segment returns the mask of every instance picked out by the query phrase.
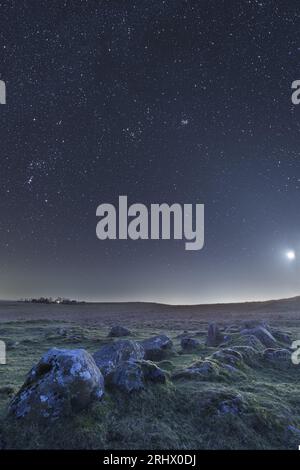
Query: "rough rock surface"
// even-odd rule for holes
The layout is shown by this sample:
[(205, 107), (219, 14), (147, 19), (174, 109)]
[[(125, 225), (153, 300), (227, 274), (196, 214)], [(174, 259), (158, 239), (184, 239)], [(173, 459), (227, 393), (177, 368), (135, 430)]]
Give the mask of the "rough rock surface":
[(159, 361), (167, 357), (171, 353), (173, 348), (173, 344), (171, 340), (168, 336), (162, 334), (145, 340), (140, 343), (145, 351), (145, 359), (153, 361)]
[(231, 398), (223, 401), (219, 404), (218, 410), (220, 414), (231, 414), (236, 415), (242, 412), (245, 406), (243, 401), (241, 395), (237, 394), (236, 397)]
[(244, 362), (249, 366), (253, 367), (257, 367), (259, 365), (262, 355), (262, 353), (256, 349), (251, 346), (244, 345), (238, 346), (233, 346), (231, 349), (240, 353), (242, 357)]
[(266, 361), (270, 364), (276, 367), (276, 368), (285, 369), (293, 366), (293, 364), (291, 358), (291, 353), (289, 350), (285, 349), (272, 349), (270, 348), (265, 350), (263, 356)]
[(221, 333), (219, 328), (217, 324), (215, 323), (211, 323), (209, 326), (208, 331), (207, 338), (206, 342), (207, 346), (214, 347), (219, 346), (224, 340), (224, 335)]
[(153, 363), (149, 361), (140, 360), (142, 361), (127, 361), (120, 363), (112, 373), (106, 378), (109, 385), (117, 388), (122, 391), (130, 393), (134, 391), (138, 391), (144, 389), (146, 386), (147, 382), (158, 383), (166, 383), (166, 376), (165, 372)]
[(210, 356), (212, 360), (215, 360), (223, 364), (228, 364), (235, 367), (242, 365), (243, 361), (243, 359), (242, 354), (238, 351), (234, 349), (230, 348), (225, 348), (227, 349), (221, 349), (217, 351)]
[(276, 347), (277, 343), (276, 339), (273, 336), (267, 329), (261, 326), (260, 326), (249, 329), (245, 329), (241, 331), (242, 336), (243, 335), (252, 335), (259, 339), (260, 342), (267, 348), (272, 348)]
[(128, 336), (132, 335), (132, 332), (128, 329), (125, 327), (118, 325), (116, 325), (112, 327), (108, 335), (110, 337), (119, 337)]
[(100, 349), (93, 355), (95, 361), (104, 376), (105, 376), (114, 370), (121, 362), (139, 360), (144, 358), (144, 350), (140, 343), (132, 340), (119, 340), (112, 343), (105, 345)]
[(284, 332), (280, 330), (273, 330), (272, 328), (271, 333), (276, 340), (287, 345), (291, 345), (292, 343), (292, 335), (288, 333)]
[(184, 351), (193, 351), (199, 349), (201, 345), (201, 343), (198, 339), (186, 336), (181, 339), (181, 346)]
[(82, 349), (73, 350), (59, 349), (53, 348), (46, 353), (41, 359), (36, 366), (33, 367), (29, 373), (24, 384), (9, 405), (9, 413), (18, 418), (50, 418), (54, 419), (64, 415), (68, 415), (86, 408), (93, 402), (101, 399), (104, 393), (104, 381), (103, 377), (91, 355)]
[(219, 366), (214, 362), (207, 360), (202, 361), (198, 361), (187, 368), (181, 370), (175, 371), (173, 375), (172, 374), (172, 379), (176, 380), (179, 379), (193, 379), (210, 380), (214, 379), (219, 376)]

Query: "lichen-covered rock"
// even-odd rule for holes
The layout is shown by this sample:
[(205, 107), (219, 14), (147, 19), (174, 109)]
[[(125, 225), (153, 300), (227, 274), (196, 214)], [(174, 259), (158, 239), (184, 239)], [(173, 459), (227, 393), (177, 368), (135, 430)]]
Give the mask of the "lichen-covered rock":
[(46, 353), (41, 359), (36, 366), (33, 367), (29, 373), (24, 384), (9, 405), (9, 414), (19, 418), (28, 418), (35, 419), (48, 418), (53, 419), (72, 414), (88, 407), (92, 402), (100, 400), (104, 393), (104, 381), (103, 377), (91, 355), (82, 349), (74, 350), (59, 349), (53, 348)]
[(189, 352), (197, 350), (201, 347), (201, 343), (198, 339), (186, 336), (181, 339), (181, 346), (183, 350)]
[(236, 415), (245, 412), (249, 411), (249, 406), (241, 393), (237, 393), (233, 391), (220, 389), (222, 390), (212, 389), (203, 390), (201, 401), (198, 405), (203, 411), (206, 415), (222, 415), (231, 414)]
[(256, 349), (251, 346), (244, 345), (238, 346), (240, 345), (236, 346), (233, 346), (231, 349), (240, 353), (242, 357), (244, 362), (249, 366), (253, 367), (257, 367), (260, 363), (260, 361), (262, 357), (262, 353)]
[(167, 357), (172, 353), (173, 345), (172, 340), (166, 335), (162, 334), (145, 340), (140, 343), (143, 348), (145, 352), (145, 359), (153, 361), (159, 361)]
[(132, 332), (128, 329), (125, 327), (118, 325), (116, 325), (112, 327), (108, 335), (110, 337), (119, 337), (128, 336), (132, 335)]
[(228, 364), (232, 366), (237, 367), (241, 366), (243, 363), (243, 359), (242, 354), (238, 351), (234, 349), (230, 348), (225, 348), (218, 351), (217, 351), (210, 356), (212, 360), (217, 361), (220, 363), (224, 364)]
[(145, 354), (144, 350), (141, 344), (135, 341), (131, 340), (119, 340), (112, 343), (105, 345), (100, 349), (93, 355), (95, 361), (104, 376), (105, 376), (114, 370), (121, 362), (137, 360), (143, 359)]
[(239, 347), (250, 347), (252, 348), (259, 353), (261, 353), (264, 351), (265, 347), (257, 337), (253, 335), (244, 334), (242, 335), (239, 333), (233, 335), (226, 345), (226, 347), (230, 347), (230, 348), (238, 346)]
[(236, 415), (242, 412), (245, 408), (245, 404), (240, 394), (237, 394), (236, 396), (220, 402), (218, 408), (218, 412), (221, 414), (231, 414)]
[(143, 361), (139, 361), (139, 365), (141, 366), (143, 373), (144, 378), (146, 382), (158, 383), (162, 383), (161, 384), (166, 382), (166, 372), (159, 367), (151, 361), (147, 360), (141, 360)]
[(198, 361), (187, 368), (181, 370), (175, 371), (172, 377), (173, 380), (182, 379), (189, 379), (212, 380), (218, 377), (220, 372), (219, 366), (215, 363), (209, 360), (205, 360), (203, 361)]
[(280, 330), (273, 329), (272, 328), (271, 333), (276, 340), (287, 345), (291, 345), (292, 341), (292, 337), (290, 333), (287, 333)]
[(251, 319), (253, 320), (247, 320), (243, 322), (243, 328), (241, 329), (252, 329), (261, 327), (265, 329), (270, 332), (271, 330), (271, 329), (269, 325), (266, 321), (262, 320), (255, 320)]
[(214, 347), (216, 347), (220, 345), (224, 340), (224, 335), (221, 333), (219, 328), (217, 324), (215, 323), (211, 323), (208, 328), (207, 340), (206, 341), (207, 346)]
[(269, 348), (264, 351), (263, 357), (266, 362), (275, 367), (281, 369), (286, 369), (294, 366), (293, 365), (291, 358), (291, 353), (289, 350), (285, 349), (273, 349)]
[(117, 367), (111, 372), (107, 378), (107, 384), (120, 390), (130, 393), (134, 391), (144, 390), (145, 386), (142, 369), (135, 361), (126, 361), (117, 365)]
[(277, 343), (276, 339), (273, 336), (267, 329), (261, 326), (260, 326), (249, 329), (245, 329), (241, 331), (241, 335), (252, 335), (259, 339), (260, 342), (267, 348), (271, 348), (276, 347)]
[(152, 362), (142, 360), (140, 361), (126, 361), (119, 364), (114, 371), (107, 376), (107, 383), (111, 386), (128, 393), (144, 389), (149, 382), (156, 383), (166, 383), (166, 373)]

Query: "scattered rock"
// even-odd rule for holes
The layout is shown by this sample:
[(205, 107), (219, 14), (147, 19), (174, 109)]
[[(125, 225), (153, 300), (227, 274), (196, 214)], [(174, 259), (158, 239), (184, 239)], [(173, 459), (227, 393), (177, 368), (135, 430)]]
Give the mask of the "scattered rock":
[(243, 359), (242, 354), (238, 351), (234, 349), (230, 348), (225, 348), (227, 349), (222, 349), (213, 353), (210, 357), (214, 360), (218, 361), (220, 363), (224, 364), (228, 364), (232, 366), (237, 367), (241, 366), (243, 363)]
[(140, 343), (145, 351), (145, 359), (153, 361), (159, 361), (169, 356), (172, 352), (173, 344), (170, 338), (163, 334), (145, 340)]
[(139, 361), (139, 365), (141, 366), (143, 373), (144, 378), (146, 382), (159, 383), (165, 383), (166, 381), (166, 372), (164, 371), (159, 367), (151, 361), (147, 361), (143, 360), (144, 361)]
[(181, 340), (181, 346), (184, 351), (193, 351), (197, 350), (201, 347), (201, 343), (198, 339), (190, 337), (183, 337)]
[(166, 376), (165, 372), (153, 363), (149, 361), (140, 360), (142, 361), (127, 361), (120, 363), (112, 373), (106, 378), (109, 385), (117, 388), (128, 393), (141, 390), (145, 388), (148, 382), (157, 383), (166, 383)]
[(250, 347), (252, 348), (259, 353), (261, 353), (264, 351), (265, 347), (257, 337), (253, 335), (247, 335), (245, 334), (241, 335), (240, 333), (236, 335), (233, 335), (231, 339), (226, 345), (226, 347), (230, 347), (230, 348), (238, 346), (239, 347)]
[(144, 358), (144, 350), (141, 344), (132, 340), (118, 340), (118, 341), (105, 345), (93, 355), (95, 361), (104, 376), (105, 376), (114, 370), (121, 362), (139, 360)]
[(207, 340), (206, 341), (207, 346), (214, 347), (219, 346), (224, 340), (224, 335), (221, 333), (219, 328), (217, 324), (215, 323), (211, 323), (208, 328)]
[(263, 356), (266, 361), (277, 368), (281, 369), (285, 369), (293, 366), (293, 364), (291, 358), (291, 353), (289, 350), (285, 349), (272, 349), (270, 348), (265, 350)]
[(189, 336), (190, 333), (186, 330), (184, 330), (184, 331), (176, 336), (176, 339), (181, 339), (186, 337)]
[(41, 359), (36, 366), (33, 367), (29, 373), (24, 384), (9, 405), (9, 413), (18, 418), (31, 418), (35, 419), (46, 418), (55, 419), (61, 416), (66, 416), (86, 408), (93, 402), (101, 399), (104, 393), (104, 381), (103, 377), (91, 355), (82, 349), (73, 350), (59, 349), (53, 348), (46, 353)]
[(205, 360), (203, 361), (198, 361), (187, 368), (181, 370), (175, 371), (173, 375), (172, 374), (172, 379), (176, 380), (179, 379), (190, 379), (213, 380), (219, 376), (219, 366), (215, 363), (209, 360)]
[(204, 390), (199, 405), (200, 407), (206, 415), (216, 415), (232, 414), (236, 415), (248, 409), (248, 406), (242, 395), (238, 393), (225, 390), (209, 389), (208, 390)]
[(65, 343), (80, 343), (85, 340), (87, 339), (86, 336), (83, 331), (79, 331), (81, 330), (77, 328), (65, 327), (67, 328), (60, 327), (53, 330), (46, 332), (46, 339), (51, 341), (59, 339), (63, 339)]
[(218, 410), (220, 414), (231, 414), (236, 415), (240, 413), (245, 407), (244, 401), (242, 399), (241, 395), (236, 395), (236, 396), (226, 400), (222, 401), (219, 405)]
[(244, 362), (249, 366), (253, 367), (257, 367), (262, 356), (262, 353), (258, 351), (254, 348), (251, 346), (242, 345), (240, 346), (233, 346), (231, 349), (236, 351), (240, 353), (242, 356)]
[(292, 337), (291, 334), (284, 332), (280, 330), (273, 330), (272, 328), (271, 333), (276, 340), (282, 343), (289, 345), (291, 345), (292, 341)]
[(134, 391), (138, 391), (145, 388), (142, 369), (135, 361), (126, 361), (117, 365), (117, 367), (108, 375), (107, 380), (107, 384), (120, 390), (130, 393)]
[(259, 320), (247, 320), (243, 322), (243, 326), (244, 325), (242, 329), (252, 329), (261, 327), (265, 329), (270, 332), (271, 332), (271, 329), (267, 322), (263, 320), (257, 321)]
[(249, 329), (245, 329), (241, 331), (241, 335), (252, 335), (259, 339), (260, 342), (267, 348), (271, 348), (276, 346), (277, 345), (277, 341), (276, 340), (270, 332), (265, 328), (261, 326), (260, 326)]
[(132, 335), (132, 332), (128, 329), (125, 327), (118, 325), (116, 325), (112, 327), (108, 335), (110, 337), (119, 337), (128, 336)]

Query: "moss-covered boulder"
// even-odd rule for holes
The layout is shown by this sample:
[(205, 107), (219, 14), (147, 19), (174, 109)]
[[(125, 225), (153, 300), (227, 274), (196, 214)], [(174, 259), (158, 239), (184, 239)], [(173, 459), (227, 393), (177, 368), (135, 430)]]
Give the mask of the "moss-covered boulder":
[(11, 402), (9, 406), (9, 414), (17, 418), (29, 418), (36, 421), (42, 418), (55, 419), (63, 416), (67, 416), (87, 408), (92, 403), (101, 399), (104, 393), (104, 379), (92, 356), (83, 349), (71, 350), (53, 348), (46, 353), (37, 364), (30, 371), (23, 385)]
[(95, 361), (104, 376), (105, 376), (112, 372), (120, 363), (131, 360), (139, 360), (144, 358), (145, 353), (144, 349), (141, 344), (135, 341), (131, 340), (119, 340), (112, 343), (105, 345), (100, 349), (93, 355)]

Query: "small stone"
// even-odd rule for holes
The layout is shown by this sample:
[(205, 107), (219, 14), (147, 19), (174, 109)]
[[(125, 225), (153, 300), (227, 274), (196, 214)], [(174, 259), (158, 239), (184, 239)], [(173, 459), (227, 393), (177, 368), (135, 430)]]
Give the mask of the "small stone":
[(198, 339), (190, 337), (183, 337), (181, 341), (181, 346), (184, 351), (194, 351), (200, 348), (201, 344), (201, 343)]
[(118, 325), (116, 325), (112, 327), (108, 335), (110, 337), (119, 337), (128, 336), (132, 335), (132, 332), (128, 329), (125, 327)]

